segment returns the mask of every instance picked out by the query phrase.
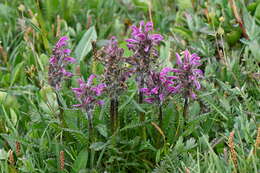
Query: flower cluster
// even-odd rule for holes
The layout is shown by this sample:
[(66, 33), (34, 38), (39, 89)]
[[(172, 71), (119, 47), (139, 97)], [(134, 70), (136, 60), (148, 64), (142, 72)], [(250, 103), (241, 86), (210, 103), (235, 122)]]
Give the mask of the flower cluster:
[(179, 90), (178, 89), (173, 81), (177, 77), (173, 76), (168, 75), (170, 74), (168, 73), (172, 71), (172, 69), (167, 67), (160, 72), (150, 72), (150, 73), (146, 81), (145, 80), (146, 88), (141, 88), (140, 91), (144, 93), (145, 96), (149, 96), (143, 100), (149, 103), (156, 103), (159, 105), (163, 104), (164, 101), (166, 97), (173, 93), (175, 93)]
[(52, 55), (49, 61), (50, 65), (49, 63), (48, 80), (48, 81), (51, 86), (57, 90), (59, 90), (61, 86), (61, 84), (64, 78), (70, 77), (74, 75), (72, 73), (65, 70), (65, 68), (68, 64), (73, 63), (76, 61), (74, 58), (70, 57), (71, 50), (66, 48), (67, 44), (68, 46), (67, 40), (68, 42), (68, 37), (64, 36), (65, 37), (61, 37), (59, 41), (56, 44), (53, 50), (52, 51)]
[(90, 75), (86, 83), (81, 79), (78, 79), (79, 87), (80, 88), (72, 88), (72, 89), (80, 103), (80, 104), (73, 105), (76, 107), (80, 107), (85, 110), (87, 111), (85, 112), (91, 111), (94, 107), (96, 105), (102, 105), (104, 101), (96, 99), (102, 94), (102, 93), (104, 90), (106, 86), (106, 85), (102, 83), (95, 86), (94, 84), (93, 86), (93, 79), (97, 77), (94, 75)]
[(123, 56), (124, 50), (123, 48), (119, 48), (117, 42), (116, 37), (113, 36), (109, 42), (110, 43), (98, 52), (99, 56), (95, 57), (104, 65), (104, 72), (103, 77), (105, 85), (106, 84), (108, 93), (111, 98), (116, 97), (125, 89), (126, 89), (126, 85), (125, 83), (128, 78), (130, 75), (130, 73), (124, 65), (125, 59)]
[(194, 90), (200, 90), (201, 88), (201, 86), (198, 80), (199, 79), (203, 77), (203, 72), (199, 69), (197, 68), (201, 65), (200, 58), (197, 54), (193, 53), (192, 55), (188, 50), (184, 50), (186, 51), (182, 52), (183, 56), (183, 59), (177, 52), (176, 54), (176, 58), (177, 68), (172, 69), (172, 72), (174, 72), (176, 76), (176, 82), (178, 89), (179, 87), (179, 92), (181, 92), (185, 95), (187, 95), (194, 99), (196, 98), (196, 94), (195, 94)]
[(148, 21), (145, 25), (144, 21), (140, 22), (139, 27), (136, 26), (132, 26), (132, 29), (131, 38), (130, 38), (126, 40), (128, 48), (134, 53), (132, 57), (128, 58), (128, 63), (129, 63), (134, 66), (134, 70), (137, 74), (137, 78), (136, 79), (140, 90), (142, 87), (144, 79), (149, 72), (151, 68), (151, 64), (154, 62), (157, 57), (158, 59), (158, 52), (155, 48), (155, 46), (159, 44), (163, 39), (163, 37), (159, 34), (150, 34), (150, 33), (153, 29), (153, 23)]

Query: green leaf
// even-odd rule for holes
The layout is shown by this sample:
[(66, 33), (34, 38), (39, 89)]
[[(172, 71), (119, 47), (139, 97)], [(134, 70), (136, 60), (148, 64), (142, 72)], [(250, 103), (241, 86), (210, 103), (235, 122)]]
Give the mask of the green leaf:
[(11, 87), (14, 83), (18, 78), (20, 74), (20, 72), (23, 66), (24, 62), (22, 62), (17, 65), (15, 67), (12, 74), (11, 81)]
[(97, 142), (92, 144), (91, 143), (90, 149), (92, 149), (96, 151), (102, 150), (106, 145), (106, 143), (102, 142)]
[(13, 122), (14, 126), (16, 125), (17, 121), (17, 116), (15, 112), (11, 107), (10, 109), (11, 121)]
[(88, 154), (89, 154), (87, 150), (88, 149), (84, 149), (78, 154), (77, 158), (73, 164), (72, 167), (73, 172), (78, 173), (80, 170), (85, 168), (87, 164), (88, 160)]
[(76, 57), (81, 61), (91, 50), (92, 48), (91, 42), (97, 39), (97, 34), (94, 26), (93, 26), (89, 28), (85, 33), (81, 39), (79, 43), (76, 47), (75, 52)]
[(102, 124), (100, 124), (96, 126), (97, 129), (100, 134), (105, 137), (108, 137), (108, 134), (106, 125)]
[(132, 100), (132, 102), (134, 106), (135, 107), (136, 107), (138, 111), (145, 113), (147, 112), (139, 105), (141, 104), (139, 104), (134, 100)]

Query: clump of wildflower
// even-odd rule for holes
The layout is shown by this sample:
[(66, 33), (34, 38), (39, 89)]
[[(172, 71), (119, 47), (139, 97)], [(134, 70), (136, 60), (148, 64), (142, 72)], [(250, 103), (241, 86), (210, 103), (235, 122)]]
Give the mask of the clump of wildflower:
[(52, 51), (52, 55), (49, 61), (50, 64), (49, 65), (48, 80), (50, 85), (57, 90), (59, 90), (61, 86), (61, 84), (63, 80), (72, 76), (73, 76), (73, 74), (65, 69), (68, 64), (73, 63), (76, 61), (74, 58), (70, 57), (71, 50), (66, 48), (68, 44), (68, 37), (64, 36), (59, 39)]
[(172, 69), (172, 71), (177, 75), (175, 76), (176, 80), (177, 88), (178, 92), (182, 92), (183, 93), (185, 97), (189, 96), (194, 99), (196, 98), (195, 90), (200, 90), (201, 86), (198, 80), (203, 77), (203, 71), (197, 68), (201, 65), (200, 58), (197, 54), (194, 53), (192, 54), (187, 50), (181, 53), (183, 54), (183, 60), (181, 57), (177, 52), (176, 54), (176, 58), (177, 68)]
[(76, 97), (80, 103), (73, 106), (78, 107), (79, 107), (86, 111), (88, 121), (90, 130), (94, 129), (93, 128), (93, 124), (92, 121), (93, 117), (92, 113), (95, 106), (96, 105), (102, 105), (104, 102), (98, 98), (103, 92), (106, 86), (106, 85), (102, 83), (97, 85), (93, 85), (93, 79), (97, 77), (94, 75), (90, 75), (86, 83), (81, 79), (78, 79), (79, 87), (80, 88), (72, 88), (73, 92), (75, 93)]
[(145, 24), (142, 20), (139, 25), (139, 27), (135, 26), (132, 26), (132, 29), (131, 38), (130, 38), (126, 40), (128, 48), (134, 53), (133, 56), (129, 58), (128, 62), (133, 66), (137, 76), (136, 78), (138, 85), (139, 89), (144, 87), (143, 86), (144, 80), (146, 76), (149, 72), (151, 68), (151, 64), (154, 63), (156, 58), (158, 58), (158, 52), (155, 47), (157, 45), (163, 40), (163, 37), (159, 34), (152, 34), (149, 32), (153, 31), (153, 24), (152, 22), (148, 22)]

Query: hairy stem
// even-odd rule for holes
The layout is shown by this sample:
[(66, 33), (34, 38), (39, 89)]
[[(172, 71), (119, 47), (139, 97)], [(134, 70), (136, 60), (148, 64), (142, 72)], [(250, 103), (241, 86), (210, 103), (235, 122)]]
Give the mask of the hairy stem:
[(159, 125), (161, 129), (162, 127), (162, 123), (163, 119), (162, 115), (163, 117), (162, 108), (162, 104), (160, 104), (159, 107), (159, 115), (158, 113)]
[(186, 93), (184, 103), (183, 116), (185, 120), (185, 123), (188, 119), (188, 110), (189, 106), (188, 101), (188, 97)]
[[(141, 123), (145, 121), (145, 113), (140, 111), (139, 112), (139, 118)], [(144, 140), (146, 139), (146, 128), (144, 127), (142, 127), (141, 131), (141, 135)], [(143, 94), (140, 90), (139, 93), (139, 101), (138, 99), (139, 104), (143, 104)], [(139, 90), (144, 87), (144, 78), (141, 78), (141, 82), (140, 85)]]
[(110, 102), (110, 114), (111, 128), (111, 132), (112, 134), (116, 131), (118, 122), (118, 98), (112, 98)]
[(59, 110), (59, 112), (58, 117), (62, 124), (62, 127), (67, 127), (66, 123), (64, 119), (64, 109), (62, 103), (60, 99), (60, 97), (58, 93), (58, 91), (55, 92), (58, 104)]
[(92, 110), (88, 110), (86, 111), (88, 122), (89, 136), (89, 142), (91, 142), (92, 141), (94, 136), (93, 131), (94, 133), (93, 129), (93, 125), (92, 118), (93, 120)]

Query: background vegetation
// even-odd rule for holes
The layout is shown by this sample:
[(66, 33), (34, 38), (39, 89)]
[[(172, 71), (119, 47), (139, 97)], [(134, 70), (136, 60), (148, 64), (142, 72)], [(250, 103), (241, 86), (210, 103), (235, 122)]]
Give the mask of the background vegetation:
[[(0, 0), (0, 138), (0, 171), (4, 173), (11, 172), (76, 172), (156, 172), (160, 173), (175, 172), (220, 172), (260, 173), (260, 161), (258, 148), (260, 141), (260, 129), (258, 131), (260, 120), (260, 0), (246, 0), (89, 0)], [(109, 131), (109, 105), (107, 101), (103, 107), (95, 109), (94, 122), (96, 133), (92, 143), (88, 141), (87, 121), (81, 110), (75, 109), (71, 106), (77, 102), (70, 88), (76, 85), (76, 77), (66, 83), (61, 92), (64, 111), (64, 117), (68, 127), (63, 127), (57, 117), (59, 111), (59, 107), (54, 94), (47, 81), (48, 62), (53, 46), (60, 36), (69, 35), (73, 55), (78, 61), (77, 66), (71, 66), (72, 70), (86, 79), (91, 73), (102, 74), (103, 68), (92, 59), (92, 52), (91, 41), (96, 40), (99, 47), (104, 46), (112, 35), (118, 36), (120, 47), (126, 48), (125, 40), (130, 34), (130, 26), (142, 20), (154, 22), (156, 32), (162, 34), (165, 38), (160, 47), (160, 62), (162, 67), (175, 65), (175, 53), (187, 49), (199, 54), (203, 62), (203, 69), (205, 76), (202, 82), (203, 89), (199, 93), (197, 100), (192, 102), (189, 109), (189, 120), (185, 124), (182, 117), (183, 105), (183, 99), (174, 96), (164, 107), (164, 119), (162, 129), (157, 128), (156, 107), (147, 104), (139, 105), (136, 100), (136, 86), (133, 78), (128, 81), (129, 88), (120, 98), (119, 116), (120, 120), (120, 129), (112, 136)], [(136, 110), (144, 112), (147, 117), (143, 123), (139, 122), (138, 114)], [(143, 140), (140, 136), (140, 130), (146, 126), (147, 139)], [(126, 56), (132, 53), (125, 51)]]

